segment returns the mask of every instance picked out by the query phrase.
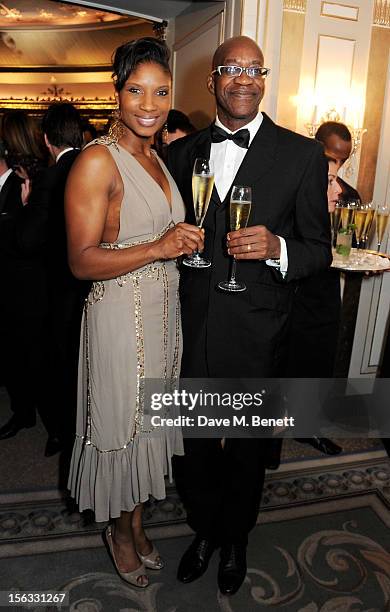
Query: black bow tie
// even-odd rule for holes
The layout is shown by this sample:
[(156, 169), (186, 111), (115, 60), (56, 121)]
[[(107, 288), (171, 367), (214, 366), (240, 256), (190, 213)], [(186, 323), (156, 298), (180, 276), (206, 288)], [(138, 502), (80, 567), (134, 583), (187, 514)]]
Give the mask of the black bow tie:
[(222, 142), (227, 139), (233, 141), (237, 145), (243, 148), (248, 148), (250, 139), (250, 133), (248, 129), (242, 129), (233, 134), (227, 132), (213, 123), (211, 136), (212, 138), (212, 142)]

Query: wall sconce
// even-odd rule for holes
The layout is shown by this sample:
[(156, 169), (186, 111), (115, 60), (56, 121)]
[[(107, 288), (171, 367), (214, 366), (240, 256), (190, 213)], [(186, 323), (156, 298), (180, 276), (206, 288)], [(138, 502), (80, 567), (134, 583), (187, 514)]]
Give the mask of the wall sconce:
[(367, 132), (367, 129), (358, 127), (354, 128), (355, 127), (348, 126), (351, 133), (352, 143), (352, 149), (350, 157), (346, 161), (344, 165), (344, 177), (350, 178), (354, 175), (357, 168), (357, 152), (361, 146), (362, 140), (363, 135)]
[(316, 132), (320, 125), (325, 122), (329, 121), (342, 122), (342, 120), (338, 112), (334, 107), (324, 113), (319, 119), (317, 119), (318, 115), (317, 110), (317, 106), (315, 106), (312, 117), (312, 122), (306, 123), (305, 126), (309, 136), (314, 138)]

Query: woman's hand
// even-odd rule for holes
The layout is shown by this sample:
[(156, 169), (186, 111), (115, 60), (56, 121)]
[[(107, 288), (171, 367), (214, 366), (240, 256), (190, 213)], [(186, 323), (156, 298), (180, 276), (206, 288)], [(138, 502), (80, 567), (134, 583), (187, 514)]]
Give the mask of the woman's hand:
[(21, 198), (23, 206), (24, 206), (28, 203), (31, 191), (31, 180), (27, 177), (22, 184), (21, 187)]
[(162, 259), (166, 260), (170, 259), (174, 259), (182, 255), (190, 255), (197, 249), (201, 252), (204, 247), (204, 230), (198, 228), (198, 227), (185, 223), (179, 223), (170, 229), (155, 243), (156, 251), (156, 259)]

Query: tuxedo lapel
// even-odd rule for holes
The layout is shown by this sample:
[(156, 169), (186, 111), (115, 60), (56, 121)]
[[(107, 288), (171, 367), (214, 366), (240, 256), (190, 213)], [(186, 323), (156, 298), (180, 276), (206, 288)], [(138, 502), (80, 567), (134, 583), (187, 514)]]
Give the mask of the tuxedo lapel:
[[(196, 154), (194, 158), (194, 162), (196, 157), (203, 157), (209, 160), (211, 149), (211, 135), (212, 123), (204, 133), (204, 137), (199, 143), (195, 150), (196, 150)], [(220, 207), (221, 203), (221, 200), (215, 185), (214, 185), (211, 197), (210, 203)]]
[[(211, 124), (200, 136), (193, 149), (191, 152), (192, 159), (191, 160), (191, 173), (192, 175), (193, 166), (196, 158), (201, 158), (210, 159), (211, 143)], [(211, 197), (210, 204), (214, 204), (217, 206), (221, 206), (221, 201), (217, 190), (214, 184), (214, 186)], [(189, 181), (192, 182), (192, 176)]]
[(241, 165), (240, 166), (223, 203), (223, 207), (229, 202), (232, 186), (236, 185), (251, 186), (262, 178), (273, 166), (275, 162), (277, 143), (277, 127), (267, 115), (263, 112), (263, 121), (250, 146)]

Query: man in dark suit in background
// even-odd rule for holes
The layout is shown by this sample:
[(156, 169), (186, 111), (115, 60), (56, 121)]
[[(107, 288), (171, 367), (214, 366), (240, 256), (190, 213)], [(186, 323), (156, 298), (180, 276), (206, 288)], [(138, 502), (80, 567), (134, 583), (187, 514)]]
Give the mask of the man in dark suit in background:
[(46, 145), (55, 164), (47, 169), (43, 183), (42, 197), (48, 199), (49, 205), (47, 258), (46, 262), (49, 302), (47, 357), (48, 379), (47, 392), (47, 401), (56, 415), (57, 430), (55, 436), (47, 442), (46, 455), (53, 454), (62, 447), (68, 456), (73, 443), (75, 419), (78, 355), (82, 306), (86, 291), (86, 284), (74, 278), (68, 266), (64, 205), (64, 197), (67, 178), (72, 165), (80, 150), (82, 143), (82, 125), (79, 113), (73, 105), (64, 102), (51, 104), (43, 118), (42, 128)]
[(20, 429), (34, 427), (36, 420), (37, 406), (50, 437), (52, 430), (52, 422), (42, 405), (43, 358), (42, 351), (45, 319), (47, 314), (47, 290), (44, 260), (44, 249), (47, 226), (47, 209), (30, 202), (25, 207), (20, 193), (24, 181), (7, 165), (7, 155), (4, 143), (0, 141), (0, 275), (2, 287), (0, 293), (0, 365), (1, 377), (9, 394), (13, 416), (0, 429), (0, 440), (10, 438), (16, 435)]
[[(315, 139), (323, 143), (324, 147), (324, 151), (328, 160), (335, 163), (337, 171), (341, 168), (351, 155), (352, 149), (352, 138), (351, 133), (347, 126), (341, 122), (331, 121), (327, 121), (320, 125), (315, 135)], [(340, 198), (345, 200), (352, 199), (360, 200), (360, 197), (356, 189), (355, 189), (340, 177), (336, 178), (342, 190)]]
[[(320, 143), (279, 127), (266, 115), (257, 111), (264, 94), (264, 78), (267, 74), (262, 53), (254, 41), (246, 37), (236, 37), (225, 42), (217, 50), (213, 59), (213, 69), (208, 79), (208, 89), (216, 97), (217, 119), (210, 127), (172, 143), (168, 149), (168, 165), (177, 183), (187, 207), (186, 221), (195, 223), (192, 202), (191, 179), (194, 160), (198, 157), (212, 158), (215, 168), (215, 185), (205, 221), (205, 255), (212, 260), (211, 268), (199, 270), (182, 267), (181, 296), (184, 346), (181, 377), (257, 378), (278, 376), (285, 352), (285, 340), (295, 281), (327, 268), (331, 261), (329, 217), (327, 211), (327, 163)], [(265, 440), (227, 438), (223, 447), (219, 439), (186, 439), (184, 458), (178, 458), (176, 476), (177, 485), (187, 509), (188, 522), (197, 535), (181, 561), (178, 572), (179, 581), (190, 582), (204, 573), (214, 549), (221, 545), (221, 558), (218, 575), (219, 588), (223, 594), (235, 594), (245, 577), (247, 536), (257, 519), (264, 477), (264, 456)], [(252, 207), (248, 228), (228, 233), (228, 253), (226, 249), (230, 192), (233, 184), (250, 186), (252, 190)], [(247, 287), (246, 291), (236, 294), (221, 292), (217, 287), (219, 281), (229, 279), (230, 255), (237, 258), (237, 274)]]

